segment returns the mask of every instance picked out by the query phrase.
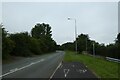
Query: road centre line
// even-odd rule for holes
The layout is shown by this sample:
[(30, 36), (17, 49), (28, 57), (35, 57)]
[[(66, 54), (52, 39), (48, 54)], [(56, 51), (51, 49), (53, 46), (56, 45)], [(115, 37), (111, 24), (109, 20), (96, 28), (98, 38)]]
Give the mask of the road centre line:
[(31, 66), (40, 62), (42, 62), (46, 59), (41, 59), (41, 60), (34, 62), (32, 62), (28, 65), (24, 66), (20, 68), (11, 69), (10, 71), (2, 75), (0, 75), (0, 78), (10, 74), (15, 72), (18, 71), (19, 71), (26, 68)]

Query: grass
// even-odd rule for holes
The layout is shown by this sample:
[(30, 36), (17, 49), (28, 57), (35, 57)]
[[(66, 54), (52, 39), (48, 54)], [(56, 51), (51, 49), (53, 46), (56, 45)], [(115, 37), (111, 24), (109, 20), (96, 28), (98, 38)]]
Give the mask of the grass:
[(13, 63), (15, 61), (25, 59), (23, 58), (34, 57), (46, 55), (50, 55), (54, 52), (50, 52), (48, 53), (43, 54), (35, 55), (34, 54), (30, 56), (25, 56), (27, 57), (23, 56), (12, 56), (10, 55), (6, 58), (8, 59), (2, 59), (2, 64), (6, 64)]
[(66, 51), (65, 58), (64, 56), (64, 61), (68, 62), (72, 62), (73, 61), (74, 62), (75, 61), (79, 62), (77, 61), (81, 62), (87, 66), (88, 66), (88, 68), (94, 72), (98, 77), (103, 78), (119, 78), (120, 75), (118, 75), (118, 63), (107, 61), (105, 59), (101, 58), (97, 58), (89, 55), (79, 54), (75, 54), (75, 52)]

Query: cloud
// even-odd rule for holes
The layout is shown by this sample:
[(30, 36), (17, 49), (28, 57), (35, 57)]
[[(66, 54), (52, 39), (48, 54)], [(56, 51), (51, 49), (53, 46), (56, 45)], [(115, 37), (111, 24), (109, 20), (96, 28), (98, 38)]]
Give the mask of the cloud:
[(43, 22), (50, 24), (50, 25), (52, 28), (53, 38), (58, 42), (56, 43), (61, 44), (67, 41), (73, 41), (74, 39), (74, 28), (75, 24), (73, 20), (69, 21), (67, 19), (68, 17), (75, 18), (76, 18), (77, 22), (77, 33), (78, 35), (82, 33), (89, 34), (90, 38), (95, 40), (101, 43), (105, 43), (107, 44), (111, 42), (114, 42), (118, 29), (118, 9), (117, 2), (100, 2), (102, 3), (96, 2), (85, 2), (63, 3), (65, 2), (59, 3), (45, 3), (33, 2), (29, 3), (21, 2), (22, 3), (16, 2), (7, 2), (3, 3), (3, 22), (5, 26), (6, 29), (10, 32), (14, 32), (29, 31), (33, 28), (37, 21), (38, 22), (42, 23)]

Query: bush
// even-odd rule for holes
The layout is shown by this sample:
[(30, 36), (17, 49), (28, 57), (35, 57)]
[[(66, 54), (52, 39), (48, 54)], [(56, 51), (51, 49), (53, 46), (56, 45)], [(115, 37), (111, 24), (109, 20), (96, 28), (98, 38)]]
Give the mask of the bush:
[(11, 55), (20, 56), (31, 56), (32, 54), (30, 50), (29, 51), (30, 41), (30, 37), (27, 32), (23, 32), (25, 33), (21, 33), (11, 34), (10, 37), (15, 43), (16, 45), (11, 54)]
[(11, 39), (7, 38), (3, 38), (2, 43), (2, 58), (4, 59), (8, 59), (10, 55), (11, 52), (15, 46), (15, 44)]
[(32, 38), (31, 37), (30, 44), (30, 51), (35, 54), (38, 55), (38, 54), (42, 54), (42, 52), (40, 44), (38, 39)]
[(6, 59), (8, 59), (10, 55), (11, 52), (15, 46), (15, 44), (11, 39), (7, 37), (7, 32), (4, 27), (3, 29), (1, 25), (2, 33), (2, 56), (3, 60)]
[(19, 33), (11, 34), (8, 35), (7, 30), (6, 32), (4, 28), (2, 28), (3, 47), (3, 58), (5, 58), (11, 55), (16, 56), (24, 56), (24, 57), (28, 56), (32, 56), (33, 54), (38, 55), (44, 53), (52, 52), (56, 50), (56, 42), (52, 39), (51, 35), (52, 37), (51, 31), (52, 33), (51, 28), (49, 25), (50, 24), (46, 24), (42, 23), (43, 24), (36, 24), (34, 28), (31, 31), (32, 38), (28, 33), (29, 32), (23, 32)]

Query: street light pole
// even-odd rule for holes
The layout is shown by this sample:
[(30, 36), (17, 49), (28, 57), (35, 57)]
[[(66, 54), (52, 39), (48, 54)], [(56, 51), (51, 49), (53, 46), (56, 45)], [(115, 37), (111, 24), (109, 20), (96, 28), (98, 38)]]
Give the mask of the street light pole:
[(75, 20), (75, 38), (76, 42), (75, 40), (76, 48), (76, 54), (77, 52), (77, 29), (76, 22), (76, 18)]
[(76, 19), (74, 18), (68, 18), (68, 20), (74, 20), (75, 22), (75, 48), (77, 54), (77, 32)]
[(93, 42), (93, 56), (95, 56), (95, 46)]
[(87, 36), (86, 38), (86, 53), (87, 51)]

